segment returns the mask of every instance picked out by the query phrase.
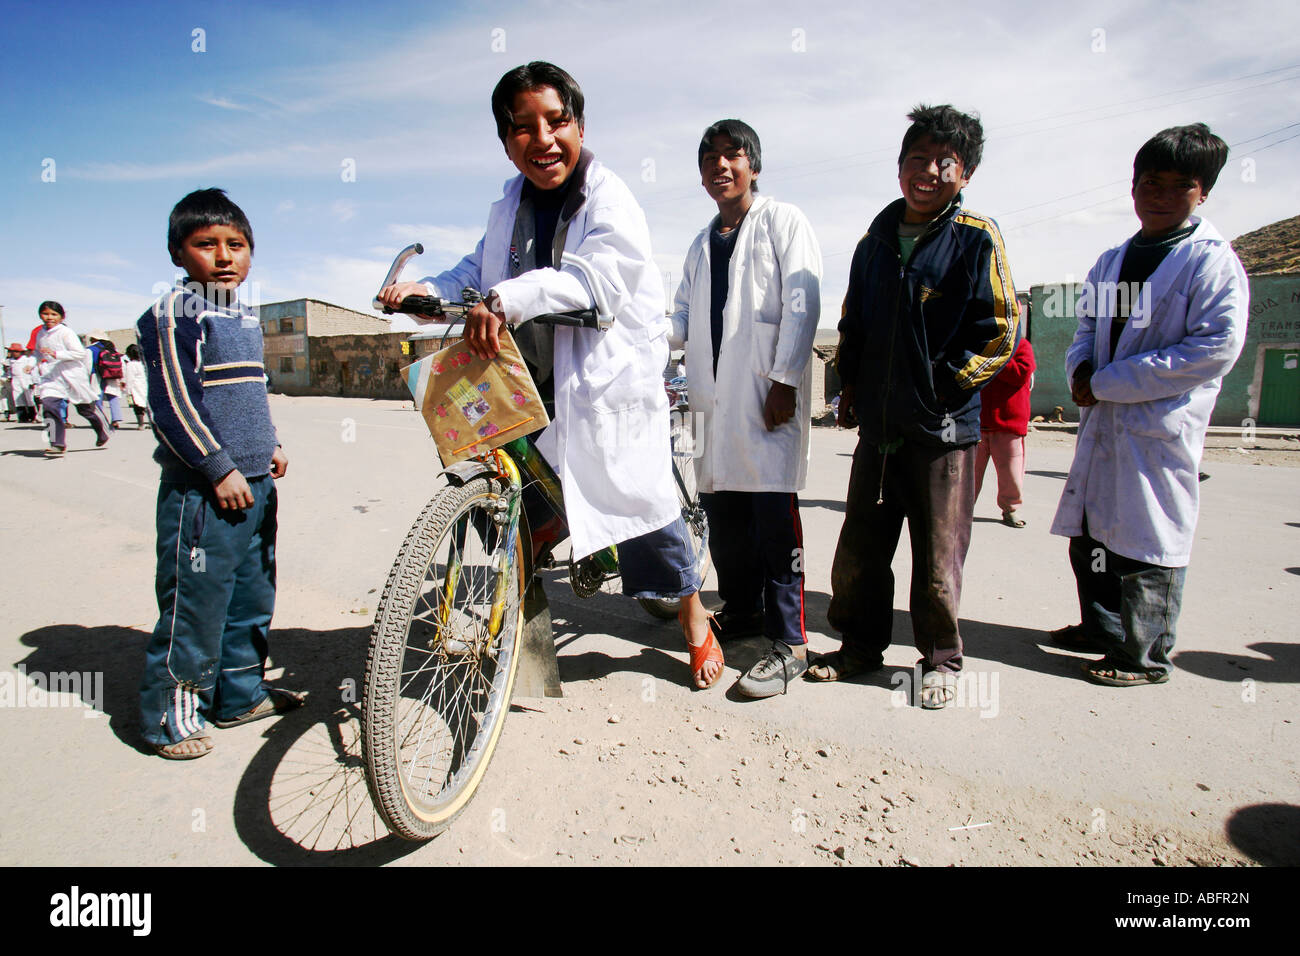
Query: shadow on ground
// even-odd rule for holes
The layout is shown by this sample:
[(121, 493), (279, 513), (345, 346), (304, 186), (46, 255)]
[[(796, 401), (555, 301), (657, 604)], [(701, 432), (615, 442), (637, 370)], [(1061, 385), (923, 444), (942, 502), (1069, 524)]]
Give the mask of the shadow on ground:
[(1265, 659), (1238, 654), (1233, 655), (1206, 651), (1188, 651), (1174, 654), (1172, 661), (1179, 668), (1206, 678), (1228, 681), (1241, 681), (1247, 677), (1269, 683), (1300, 683), (1300, 644), (1260, 642), (1248, 645), (1248, 649), (1265, 657)]
[[(233, 814), (238, 836), (256, 856), (275, 865), (378, 865), (404, 856), (423, 845), (391, 837), (371, 807), (361, 762), (359, 706), (370, 627), (359, 626), (333, 630), (273, 629), (270, 636), (272, 656), (268, 669), (284, 668), (275, 684), (310, 692), (306, 706), (278, 720), (259, 723), (262, 742), (236, 787)], [(141, 753), (153, 754), (138, 732), (138, 689), (148, 632), (117, 626), (53, 625), (28, 632), (20, 640), (31, 652), (15, 663), (28, 673), (101, 672), (102, 694), (82, 693), (83, 700), (107, 714), (111, 730), (123, 743)], [(246, 733), (243, 728), (219, 733)]]
[[(587, 599), (577, 599), (562, 580), (546, 581), (559, 653), (558, 664), (562, 682), (599, 679), (613, 673), (630, 672), (685, 685), (689, 680), (684, 640), (675, 622), (656, 621), (643, 612), (634, 601), (604, 592)], [(1044, 649), (1051, 646), (1047, 631), (962, 618), (959, 624), (970, 668), (989, 660), (1048, 675), (1079, 679), (1079, 656)], [(771, 644), (762, 637), (724, 643), (727, 673), (720, 685), (729, 688), (728, 699), (746, 700), (734, 691), (735, 680), (764, 655)], [(614, 657), (596, 652), (565, 654), (564, 649), (578, 639), (591, 633), (606, 634), (616, 631), (621, 638), (644, 645), (634, 656)], [(831, 595), (818, 591), (805, 591), (805, 617), (808, 629), (838, 637), (825, 623)], [(911, 673), (909, 668), (892, 667), (856, 677), (848, 681), (890, 690), (898, 686), (897, 673)], [(910, 612), (895, 609), (891, 643), (912, 646), (913, 637)], [(705, 606), (717, 606), (716, 593), (704, 592)]]
[(1238, 850), (1265, 866), (1300, 866), (1300, 807), (1286, 804), (1257, 804), (1237, 809), (1228, 819), (1225, 828), (1228, 839)]

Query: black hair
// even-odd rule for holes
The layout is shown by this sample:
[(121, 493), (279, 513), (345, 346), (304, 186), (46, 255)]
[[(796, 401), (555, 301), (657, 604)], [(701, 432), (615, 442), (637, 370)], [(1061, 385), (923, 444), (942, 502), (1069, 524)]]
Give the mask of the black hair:
[(1229, 149), (1225, 141), (1213, 133), (1205, 123), (1167, 128), (1147, 141), (1137, 152), (1134, 162), (1133, 186), (1135, 187), (1142, 173), (1150, 171), (1158, 172), (1171, 170), (1200, 180), (1203, 192), (1208, 193), (1215, 183), (1220, 172), (1226, 164)]
[(250, 254), (254, 247), (252, 227), (241, 208), (228, 198), (224, 190), (217, 188), (209, 188), (191, 192), (179, 201), (173, 208), (170, 214), (168, 228), (168, 249), (174, 264), (179, 265), (179, 251), (186, 238), (196, 230), (215, 225), (230, 226), (240, 231), (248, 241)]
[(48, 309), (53, 311), (66, 318), (66, 313), (64, 308), (59, 302), (51, 300), (45, 300), (38, 307), (38, 314)]
[(139, 347), (137, 343), (132, 343), (127, 346), (125, 353), (126, 356), (133, 361), (141, 361), (141, 356)]
[(491, 94), (491, 107), (497, 126), (498, 137), (504, 145), (508, 133), (513, 123), (513, 108), (516, 97), (519, 93), (545, 87), (554, 88), (564, 108), (566, 118), (577, 123), (581, 129), (584, 124), (584, 96), (578, 83), (564, 70), (548, 62), (542, 61), (533, 61), (527, 64), (514, 68), (501, 77)]
[[(716, 122), (706, 129), (701, 138), (697, 153), (697, 167), (702, 168), (703, 157), (712, 147), (712, 140), (719, 135), (728, 137), (736, 147), (743, 149), (749, 160), (750, 168), (755, 175), (761, 172), (762, 165), (760, 140), (755, 130), (743, 121), (736, 119), (725, 119)], [(755, 181), (751, 187), (753, 192), (758, 192), (758, 185)]]
[(898, 161), (900, 169), (909, 150), (921, 138), (928, 137), (938, 145), (951, 148), (962, 161), (965, 176), (970, 176), (981, 162), (984, 137), (982, 125), (977, 115), (962, 113), (950, 105), (928, 106), (920, 103), (907, 116), (913, 122), (904, 135)]

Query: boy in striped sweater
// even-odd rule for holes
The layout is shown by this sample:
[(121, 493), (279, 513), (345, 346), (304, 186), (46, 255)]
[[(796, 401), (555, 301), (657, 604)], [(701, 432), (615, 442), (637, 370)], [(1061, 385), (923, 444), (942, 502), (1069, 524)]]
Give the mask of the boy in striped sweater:
[(157, 596), (161, 618), (147, 647), (141, 690), (142, 734), (159, 755), (169, 759), (194, 759), (213, 749), (206, 723), (225, 728), (276, 715), (301, 704), (305, 695), (267, 687), (263, 681), (275, 592), (276, 480), (288, 466), (270, 417), (263, 373), (261, 328), (258, 317), (239, 301), (237, 291), (252, 266), (253, 233), (244, 213), (217, 188), (187, 194), (170, 213), (168, 244), (173, 263), (186, 269), (186, 277), (142, 315), (135, 326), (148, 377), (148, 400), (159, 444), (154, 456), (162, 469), (157, 508)]

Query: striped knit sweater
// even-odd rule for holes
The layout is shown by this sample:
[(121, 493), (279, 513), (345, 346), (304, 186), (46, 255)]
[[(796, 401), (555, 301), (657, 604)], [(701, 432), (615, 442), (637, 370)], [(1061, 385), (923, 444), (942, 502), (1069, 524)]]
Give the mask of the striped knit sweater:
[(179, 283), (139, 318), (136, 329), (148, 380), (148, 401), (159, 445), (154, 454), (166, 477), (193, 477), (196, 473), (214, 485), (235, 468), (248, 478), (267, 474), (278, 441), (269, 410), (264, 375), (261, 326), (256, 314), (245, 307), (219, 307)]

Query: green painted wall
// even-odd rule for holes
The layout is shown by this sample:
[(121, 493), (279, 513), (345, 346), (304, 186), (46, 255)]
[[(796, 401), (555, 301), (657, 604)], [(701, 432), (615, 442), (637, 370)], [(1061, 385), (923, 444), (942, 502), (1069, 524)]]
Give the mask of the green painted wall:
[[(1246, 419), (1257, 419), (1267, 349), (1300, 350), (1300, 274), (1250, 276), (1251, 305), (1246, 344), (1236, 365), (1225, 378), (1210, 424), (1239, 427)], [(1071, 402), (1064, 370), (1064, 358), (1075, 331), (1074, 304), (1080, 291), (1080, 283), (1036, 285), (1030, 291), (1029, 335), (1038, 365), (1031, 401), (1033, 415), (1048, 415), (1056, 404), (1063, 406), (1066, 421), (1078, 421), (1078, 408)], [(1260, 423), (1291, 427), (1300, 426), (1300, 413), (1290, 420)], [(1300, 374), (1296, 386), (1300, 388)]]

